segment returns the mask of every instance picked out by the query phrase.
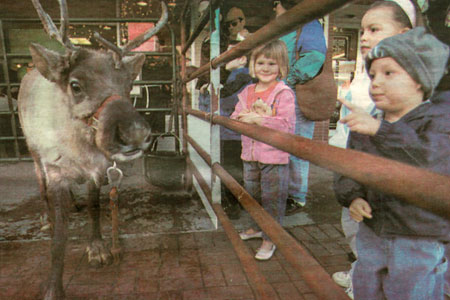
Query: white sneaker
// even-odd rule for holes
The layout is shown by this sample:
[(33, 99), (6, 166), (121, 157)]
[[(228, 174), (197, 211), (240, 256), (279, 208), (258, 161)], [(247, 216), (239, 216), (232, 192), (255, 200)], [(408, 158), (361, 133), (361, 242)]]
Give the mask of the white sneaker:
[(340, 286), (345, 288), (349, 288), (351, 285), (351, 280), (350, 272), (348, 271), (340, 271), (342, 272), (337, 272), (332, 275), (332, 279)]
[(257, 238), (262, 238), (262, 231), (257, 232), (251, 233), (241, 232), (239, 235), (241, 239), (245, 241), (246, 240)]
[(353, 288), (351, 284), (345, 291), (349, 298), (353, 300), (354, 299)]
[(257, 254), (256, 252), (255, 258), (258, 260), (269, 260), (273, 255), (276, 249), (276, 245), (273, 244), (271, 249), (270, 250), (258, 249)]

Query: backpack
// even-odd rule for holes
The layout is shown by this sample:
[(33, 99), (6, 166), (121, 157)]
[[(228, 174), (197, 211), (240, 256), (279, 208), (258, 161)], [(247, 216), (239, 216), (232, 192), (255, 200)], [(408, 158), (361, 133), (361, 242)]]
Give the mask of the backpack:
[[(330, 119), (336, 107), (337, 95), (337, 87), (335, 83), (332, 67), (331, 51), (327, 51), (324, 63), (320, 71), (314, 78), (303, 84), (297, 84), (295, 88), (299, 108), (306, 118), (313, 121), (321, 121)], [(302, 30), (302, 26), (297, 31), (296, 46)], [(296, 52), (296, 59), (298, 60), (301, 47)]]

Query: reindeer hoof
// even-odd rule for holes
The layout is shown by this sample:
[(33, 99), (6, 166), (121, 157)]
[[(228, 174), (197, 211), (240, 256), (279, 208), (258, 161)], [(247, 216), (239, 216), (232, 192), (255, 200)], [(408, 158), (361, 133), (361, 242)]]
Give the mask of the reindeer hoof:
[(86, 251), (88, 255), (88, 261), (90, 266), (95, 267), (99, 267), (103, 265), (108, 265), (112, 263), (112, 256), (108, 248), (107, 248), (102, 240), (95, 240), (91, 242), (91, 243), (86, 249)]

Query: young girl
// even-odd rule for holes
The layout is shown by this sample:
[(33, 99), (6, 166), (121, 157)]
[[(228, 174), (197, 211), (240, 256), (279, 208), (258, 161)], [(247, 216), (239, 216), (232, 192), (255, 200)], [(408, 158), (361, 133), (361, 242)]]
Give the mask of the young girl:
[[(361, 31), (360, 46), (361, 56), (357, 64), (355, 77), (351, 83), (350, 88), (350, 92), (345, 96), (346, 100), (369, 113), (374, 115), (376, 111), (375, 105), (369, 95), (369, 90), (370, 80), (364, 68), (364, 60), (368, 52), (383, 39), (389, 37), (406, 32), (416, 26), (416, 17), (415, 8), (409, 0), (398, 0), (396, 1), (378, 1), (372, 4), (368, 10), (364, 15), (361, 22)], [(352, 250), (356, 256), (355, 241), (355, 237), (358, 230), (358, 223), (354, 221), (350, 218), (348, 209), (344, 207), (342, 211), (342, 227)], [(345, 123), (338, 122), (335, 134), (330, 140), (329, 144), (346, 149), (349, 133), (349, 128)], [(354, 265), (352, 263), (352, 270), (333, 274), (334, 281), (340, 285), (347, 288), (347, 294), (352, 298), (352, 272)], [(341, 119), (347, 116), (351, 111), (343, 105), (340, 112)]]
[[(231, 117), (243, 122), (272, 128), (281, 131), (293, 133), (295, 124), (295, 96), (293, 91), (281, 80), (288, 74), (288, 57), (286, 47), (282, 41), (277, 40), (255, 49), (252, 53), (250, 63), (250, 75), (258, 79), (258, 83), (247, 86), (238, 96), (239, 100)], [(244, 163), (244, 187), (255, 199), (260, 200), (264, 209), (276, 220), (281, 224), (284, 216), (288, 188), (289, 172), (288, 168), (289, 154), (266, 144), (242, 135), (242, 152), (241, 157)], [(263, 242), (254, 258), (261, 260), (267, 260), (271, 258), (276, 248), (270, 239), (255, 226), (240, 234), (243, 240), (254, 238), (262, 238)]]

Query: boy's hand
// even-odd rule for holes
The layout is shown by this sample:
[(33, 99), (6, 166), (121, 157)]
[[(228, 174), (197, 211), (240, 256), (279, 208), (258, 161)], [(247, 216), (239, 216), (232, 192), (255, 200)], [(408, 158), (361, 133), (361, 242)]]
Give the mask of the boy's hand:
[(357, 198), (352, 201), (352, 202), (349, 208), (349, 212), (351, 217), (357, 222), (361, 222), (362, 221), (364, 217), (371, 219), (372, 217), (372, 213), (371, 215), (372, 210), (368, 202), (365, 200), (361, 198)]
[(252, 111), (244, 110), (238, 115), (237, 120), (247, 123), (252, 124), (261, 125), (261, 123), (263, 119), (263, 117), (257, 113)]
[(337, 98), (337, 100), (342, 103), (342, 105), (346, 106), (351, 112), (350, 114), (340, 120), (340, 122), (347, 125), (351, 131), (357, 132), (361, 134), (368, 135), (372, 136), (376, 134), (382, 122), (374, 118), (368, 113), (361, 108), (351, 103), (346, 100)]

